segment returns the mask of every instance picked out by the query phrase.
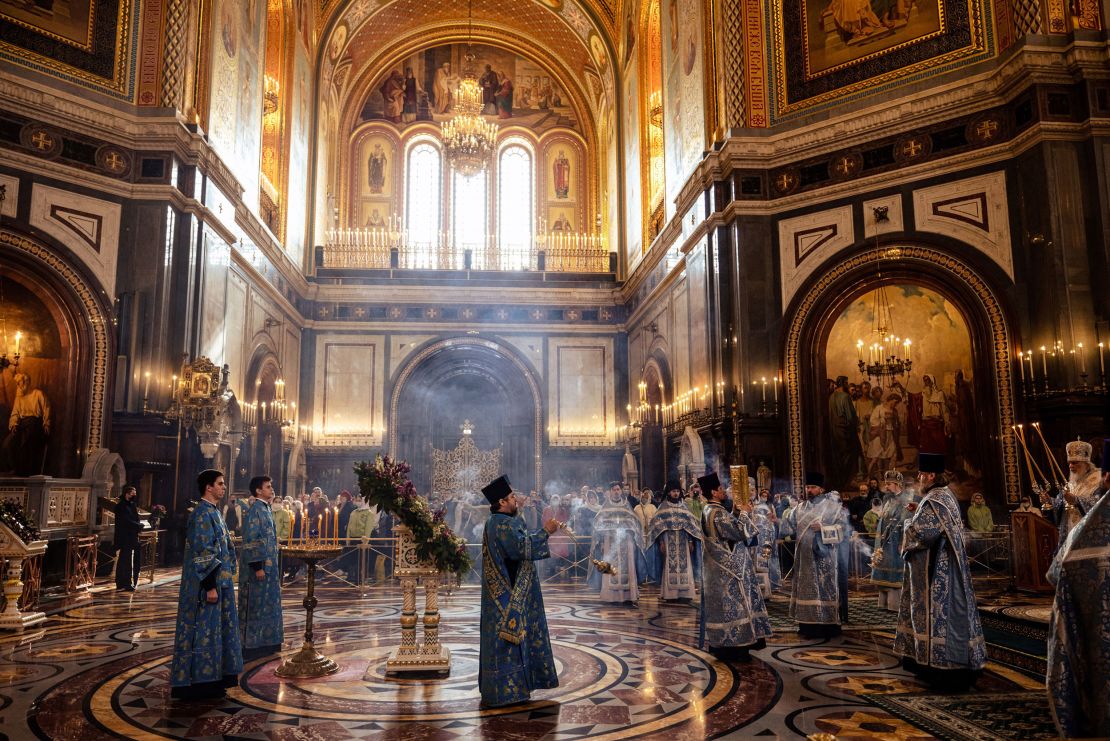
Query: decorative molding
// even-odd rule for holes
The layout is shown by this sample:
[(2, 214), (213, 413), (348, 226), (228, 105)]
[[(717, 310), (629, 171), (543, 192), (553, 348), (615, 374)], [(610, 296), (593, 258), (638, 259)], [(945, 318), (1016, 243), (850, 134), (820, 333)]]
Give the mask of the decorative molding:
[(122, 207), (118, 204), (35, 183), (32, 188), (30, 222), (32, 226), (43, 230), (71, 249), (100, 281), (109, 296), (114, 296), (116, 277), (118, 245)]
[(851, 205), (779, 221), (778, 228), (781, 278), (782, 282), (782, 303), (787, 306), (797, 289), (829, 255), (851, 245), (856, 242)]
[(1007, 201), (1005, 172), (1000, 171), (988, 174), (913, 191), (916, 230), (951, 236), (980, 250), (1001, 267), (1011, 279), (1014, 274)]
[[(1003, 480), (1007, 503), (1017, 502), (1021, 492), (1017, 445), (1014, 436), (1005, 433), (1015, 422), (1012, 370), (1012, 339), (998, 298), (981, 276), (955, 255), (926, 247), (898, 245), (898, 259), (906, 263), (925, 263), (949, 272), (953, 280), (967, 285), (979, 299), (994, 340), (982, 350), (991, 353), (992, 376), (998, 404), (997, 431), (1000, 438)], [(787, 328), (784, 364), (785, 372), (784, 389), (786, 394), (788, 449), (794, 491), (801, 491), (804, 481), (805, 461), (805, 446), (802, 414), (801, 385), (809, 381), (803, 377), (803, 366), (809, 370), (808, 356), (803, 359), (803, 334), (813, 320), (813, 312), (829, 291), (836, 290), (837, 285), (846, 275), (863, 269), (872, 270), (875, 262), (891, 260), (891, 244), (861, 253), (830, 267), (802, 297), (791, 317)]]
[[(864, 238), (871, 238), (884, 233), (900, 232), (905, 230), (902, 203), (902, 198), (900, 194), (894, 194), (868, 200), (863, 203)], [(876, 216), (876, 209), (885, 209), (886, 220), (880, 222)]]

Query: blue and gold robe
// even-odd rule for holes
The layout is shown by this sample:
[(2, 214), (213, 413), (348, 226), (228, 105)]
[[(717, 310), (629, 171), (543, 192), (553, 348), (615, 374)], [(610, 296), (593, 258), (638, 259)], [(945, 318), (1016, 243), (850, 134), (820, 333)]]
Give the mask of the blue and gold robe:
[(908, 506), (913, 500), (912, 491), (904, 490), (897, 494), (886, 492), (884, 496), (875, 536), (875, 549), (880, 552), (873, 561), (871, 578), (873, 583), (883, 588), (900, 589), (903, 584), (904, 560), (901, 554), (904, 524), (911, 516)]
[(942, 669), (980, 669), (985, 665), (986, 652), (963, 539), (963, 529), (958, 502), (949, 487), (932, 488), (921, 500), (904, 533), (902, 551), (905, 562), (905, 576), (900, 604), (894, 650), (897, 655), (912, 659), (919, 665)]
[(700, 563), (703, 535), (699, 522), (681, 500), (673, 501), (664, 498), (651, 519), (647, 537), (648, 542), (656, 547), (658, 552), (661, 599), (694, 599), (697, 580), (700, 576)]
[[(238, 577), (239, 587), (238, 604), (243, 649), (279, 649), (284, 640), (278, 543), (273, 515), (270, 505), (260, 499), (255, 499), (244, 516), (242, 551)], [(265, 580), (257, 580), (256, 571), (260, 568), (265, 571)]]
[[(801, 625), (839, 625), (847, 620), (847, 573), (850, 526), (847, 515), (836, 492), (826, 492), (798, 505), (791, 516), (783, 518), (796, 542), (794, 573), (791, 588), (790, 615)], [(815, 524), (821, 527), (838, 527), (840, 542), (835, 544), (825, 542), (820, 531), (811, 529)]]
[[(229, 534), (218, 508), (202, 498), (190, 515), (188, 520), (170, 679), (173, 688), (221, 681), (240, 672), (243, 666), (234, 585), (236, 558)], [(206, 592), (210, 585), (218, 591), (218, 601), (210, 605), (206, 600)]]
[(552, 653), (541, 590), (534, 561), (549, 557), (548, 534), (545, 530), (527, 531), (522, 518), (495, 512), (485, 523), (482, 546), (482, 578), (480, 660), (478, 681), (483, 704), (489, 707), (502, 706), (527, 700), (533, 690), (558, 687), (558, 679)]
[(703, 523), (705, 539), (705, 562), (703, 570), (702, 617), (705, 638), (709, 646), (715, 648), (751, 646), (772, 633), (764, 601), (761, 594), (749, 548), (758, 542), (757, 528), (746, 512), (735, 515), (716, 502), (709, 502), (703, 512)]
[(1103, 495), (1088, 513), (1072, 531), (1053, 562), (1048, 576), (1056, 585), (1056, 594), (1050, 621), (1047, 684), (1051, 706), (1058, 731), (1065, 738), (1110, 737), (1110, 592), (1110, 495)]

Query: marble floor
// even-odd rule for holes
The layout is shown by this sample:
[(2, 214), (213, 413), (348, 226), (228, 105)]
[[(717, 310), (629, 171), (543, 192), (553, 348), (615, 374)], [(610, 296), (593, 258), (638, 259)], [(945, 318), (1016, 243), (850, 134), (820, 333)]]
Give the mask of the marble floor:
[[(767, 738), (800, 738), (824, 732), (842, 739), (1045, 738), (1043, 725), (1018, 732), (1005, 708), (1043, 705), (1043, 685), (1032, 676), (992, 663), (971, 696), (932, 695), (901, 669), (892, 653), (889, 622), (866, 617), (865, 596), (854, 601), (861, 624), (834, 640), (804, 640), (789, 629), (783, 595), (771, 601), (779, 631), (748, 665), (722, 662), (696, 648), (697, 608), (663, 603), (649, 586), (637, 607), (606, 606), (579, 586), (545, 586), (544, 593), (561, 684), (558, 689), (538, 692), (530, 704), (500, 709), (480, 709), (477, 688), (479, 591), (464, 586), (442, 601), (442, 640), (452, 650), (453, 668), (447, 679), (395, 680), (384, 677), (385, 658), (398, 639), (399, 594), (394, 586), (359, 590), (326, 580), (317, 591), (316, 645), (340, 664), (340, 673), (320, 680), (281, 680), (274, 676), (275, 659), (251, 661), (225, 700), (187, 704), (170, 700), (167, 675), (173, 638), (177, 585), (172, 582), (143, 587), (131, 595), (101, 590), (92, 602), (52, 616), (44, 626), (0, 637), (0, 732), (13, 739), (251, 739), (336, 741), (360, 738), (386, 739)], [(286, 652), (301, 645), (303, 583), (286, 589)]]

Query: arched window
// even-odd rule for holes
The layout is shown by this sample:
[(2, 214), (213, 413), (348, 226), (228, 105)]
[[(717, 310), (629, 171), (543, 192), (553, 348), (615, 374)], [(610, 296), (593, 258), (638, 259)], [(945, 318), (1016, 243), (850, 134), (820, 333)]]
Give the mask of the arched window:
[(409, 244), (416, 248), (417, 252), (431, 252), (436, 244), (441, 227), (440, 219), (442, 196), (442, 158), (439, 149), (429, 142), (423, 141), (413, 146), (409, 151), (406, 171), (407, 179), (406, 202), (406, 226)]
[(488, 187), (487, 173), (483, 170), (470, 177), (465, 177), (456, 171), (452, 175), (452, 235), (456, 253), (460, 255), (463, 250), (471, 250), (477, 258), (485, 253), (487, 241)]
[(525, 145), (513, 143), (501, 150), (498, 171), (499, 183), (498, 206), (498, 240), (500, 248), (502, 269), (518, 269), (529, 267), (533, 233), (533, 160), (531, 151)]

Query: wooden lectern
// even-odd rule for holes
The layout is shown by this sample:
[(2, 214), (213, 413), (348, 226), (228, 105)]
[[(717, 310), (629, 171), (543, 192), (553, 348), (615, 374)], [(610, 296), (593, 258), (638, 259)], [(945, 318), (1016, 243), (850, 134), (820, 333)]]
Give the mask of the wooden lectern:
[(1011, 514), (1012, 530), (1013, 567), (1015, 578), (1015, 588), (1022, 591), (1039, 592), (1054, 592), (1054, 587), (1046, 577), (1056, 548), (1058, 537), (1056, 526), (1049, 520), (1032, 512), (1015, 512)]

